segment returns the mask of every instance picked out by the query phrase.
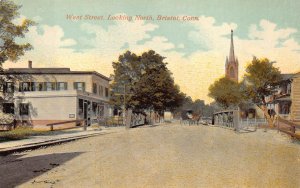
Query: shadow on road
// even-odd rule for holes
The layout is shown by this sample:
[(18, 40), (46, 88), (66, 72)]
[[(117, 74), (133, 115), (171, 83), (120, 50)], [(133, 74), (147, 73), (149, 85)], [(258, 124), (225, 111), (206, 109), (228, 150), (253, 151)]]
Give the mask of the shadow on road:
[(53, 169), (74, 158), (83, 153), (81, 152), (73, 152), (71, 153), (57, 153), (37, 156), (29, 157), (24, 157), (24, 155), (11, 155), (4, 157), (0, 158), (1, 159), (0, 168), (0, 181), (1, 187), (13, 187), (17, 186)]

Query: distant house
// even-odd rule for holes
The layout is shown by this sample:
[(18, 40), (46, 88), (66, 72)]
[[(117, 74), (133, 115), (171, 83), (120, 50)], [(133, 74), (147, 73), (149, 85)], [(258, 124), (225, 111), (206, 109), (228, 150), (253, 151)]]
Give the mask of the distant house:
[(266, 98), (266, 100), (268, 104), (268, 109), (270, 114), (275, 114), (285, 119), (293, 121), (300, 121), (300, 73), (296, 73), (298, 74), (282, 74), (283, 79), (279, 84), (274, 94)]
[(13, 94), (11, 98), (6, 100), (6, 102), (1, 106), (3, 113), (14, 114), (18, 124), (24, 124), (32, 126), (39, 129), (50, 129), (46, 125), (53, 123), (68, 121), (72, 123), (64, 124), (63, 126), (73, 127), (79, 122), (90, 125), (100, 119), (100, 118), (109, 114), (109, 107), (108, 102), (110, 97), (109, 90), (109, 83), (110, 79), (100, 73), (93, 71), (72, 71), (68, 68), (32, 68), (32, 63), (30, 60), (28, 68), (11, 68), (5, 71), (5, 74), (15, 76), (18, 78), (15, 82), (6, 82), (3, 87), (2, 94), (4, 96), (10, 93)]

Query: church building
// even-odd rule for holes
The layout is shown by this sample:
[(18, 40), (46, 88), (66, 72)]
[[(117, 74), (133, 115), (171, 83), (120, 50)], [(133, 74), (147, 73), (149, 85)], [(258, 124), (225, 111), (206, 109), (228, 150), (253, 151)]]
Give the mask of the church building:
[[(234, 49), (233, 34), (233, 30), (231, 30), (231, 38), (230, 45), (229, 58), (228, 56), (226, 57), (225, 68), (225, 77), (230, 79), (238, 83), (239, 80), (238, 79), (239, 63), (237, 58), (235, 55)], [(240, 112), (241, 118), (246, 118), (263, 117), (263, 113), (256, 105), (252, 104), (247, 104), (250, 106), (244, 106), (246, 107), (239, 108)]]
[(239, 65), (238, 60), (235, 56), (234, 50), (233, 37), (233, 30), (231, 30), (231, 42), (229, 54), (229, 58), (227, 57), (226, 56), (225, 69), (225, 76), (230, 79), (236, 82), (238, 82), (238, 67)]

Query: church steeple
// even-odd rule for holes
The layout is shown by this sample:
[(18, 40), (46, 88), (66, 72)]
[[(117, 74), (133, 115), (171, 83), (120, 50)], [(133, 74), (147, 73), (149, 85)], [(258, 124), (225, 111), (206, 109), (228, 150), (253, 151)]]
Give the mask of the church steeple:
[(229, 62), (231, 62), (235, 61), (234, 49), (233, 38), (233, 30), (231, 30), (231, 42), (229, 56)]
[(234, 51), (233, 34), (233, 30), (231, 30), (231, 41), (230, 46), (229, 57), (230, 58), (226, 57), (225, 70), (225, 76), (230, 79), (234, 81), (238, 82), (238, 61), (236, 57), (235, 56)]

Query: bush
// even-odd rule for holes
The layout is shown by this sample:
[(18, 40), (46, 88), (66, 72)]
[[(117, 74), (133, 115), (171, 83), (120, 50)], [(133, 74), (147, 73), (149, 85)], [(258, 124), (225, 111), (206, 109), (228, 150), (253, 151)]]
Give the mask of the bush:
[(15, 140), (25, 139), (31, 136), (43, 134), (42, 132), (38, 131), (31, 130), (33, 129), (29, 127), (18, 127), (15, 129), (10, 131), (0, 132), (0, 141), (4, 141)]

